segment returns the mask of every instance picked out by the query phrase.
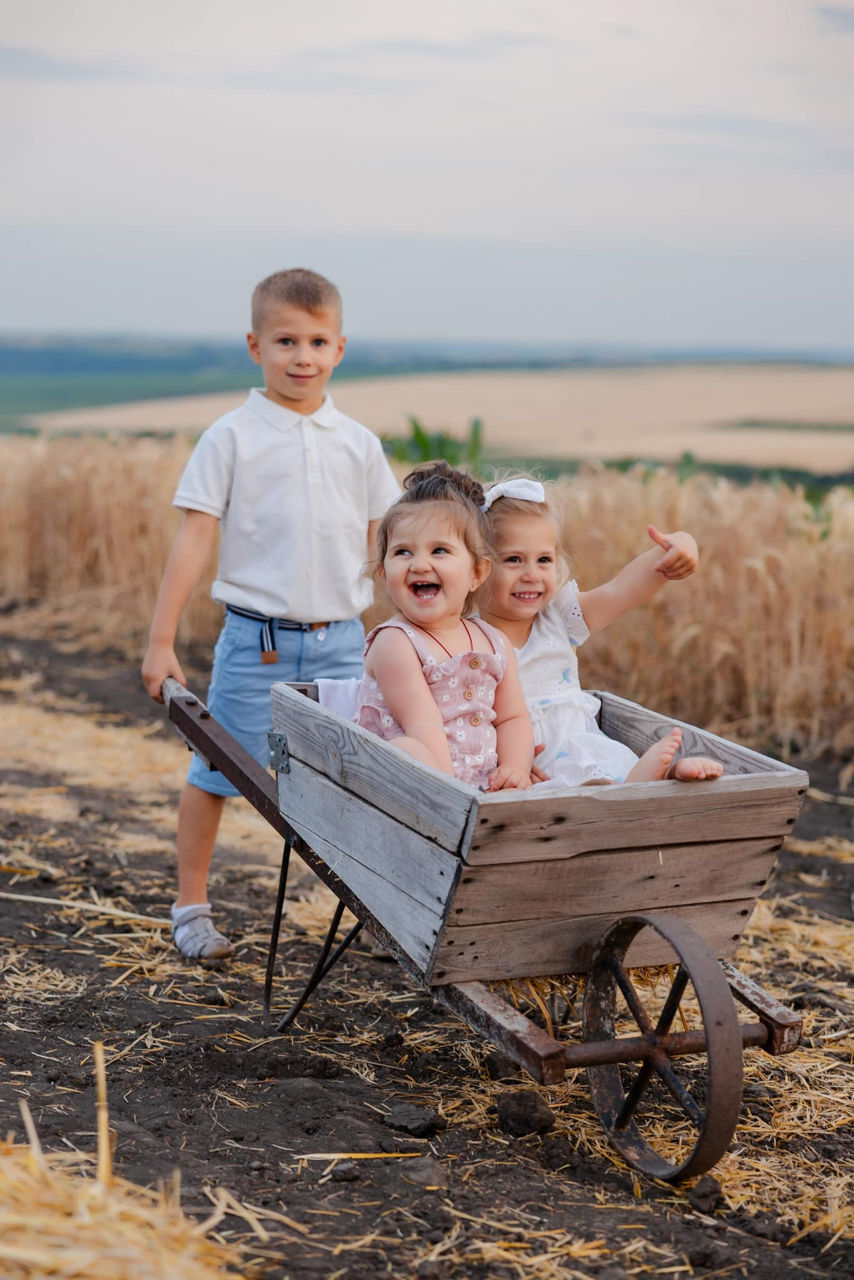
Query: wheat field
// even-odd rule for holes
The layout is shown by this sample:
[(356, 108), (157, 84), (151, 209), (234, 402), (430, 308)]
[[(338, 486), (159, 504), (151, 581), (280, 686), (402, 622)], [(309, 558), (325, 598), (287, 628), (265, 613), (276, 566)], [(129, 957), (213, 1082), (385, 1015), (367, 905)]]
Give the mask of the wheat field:
[[(584, 589), (605, 581), (649, 544), (644, 528), (650, 521), (667, 532), (681, 527), (695, 533), (701, 548), (700, 572), (689, 581), (669, 585), (653, 604), (630, 615), (588, 643), (581, 654), (582, 681), (587, 687), (609, 689), (662, 712), (783, 754), (831, 750), (845, 754), (854, 747), (854, 491), (838, 486), (814, 509), (798, 489), (756, 482), (746, 487), (701, 473), (681, 482), (668, 468), (639, 469), (623, 474), (592, 466), (554, 486), (572, 572)], [(170, 507), (175, 485), (191, 448), (189, 437), (132, 439), (7, 437), (0, 440), (0, 496), (4, 517), (0, 531), (0, 594), (6, 632), (65, 629), (88, 644), (122, 644), (132, 668), (139, 662), (162, 571), (180, 516)], [(207, 595), (209, 582), (201, 584), (183, 619), (178, 646), (212, 642), (221, 613)]]

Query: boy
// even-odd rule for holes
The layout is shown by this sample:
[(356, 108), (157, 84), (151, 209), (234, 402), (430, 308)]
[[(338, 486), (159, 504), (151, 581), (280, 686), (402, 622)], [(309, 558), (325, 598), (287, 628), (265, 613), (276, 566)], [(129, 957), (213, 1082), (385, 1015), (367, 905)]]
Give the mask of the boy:
[[(374, 553), (375, 530), (381, 516), (400, 491), (376, 436), (336, 410), (325, 388), (345, 349), (338, 288), (314, 272), (297, 269), (272, 274), (257, 286), (252, 297), (252, 331), (246, 336), (250, 356), (263, 369), (265, 390), (252, 390), (245, 404), (208, 427), (196, 445), (179, 484), (173, 503), (185, 513), (164, 572), (142, 668), (145, 689), (158, 702), (167, 675), (186, 683), (174, 646), (179, 619), (207, 564), (220, 525), (219, 561), (211, 595), (226, 606), (225, 622), (215, 649), (209, 699), (210, 712), (264, 765), (269, 764), (270, 688), (273, 682), (361, 676), (364, 636), (359, 615), (370, 602), (372, 588), (362, 566)], [(211, 959), (231, 954), (233, 945), (214, 926), (207, 897), (208, 872), (225, 797), (239, 793), (218, 771), (211, 771), (194, 755), (178, 807), (178, 896), (172, 910), (174, 944), (188, 958)]]

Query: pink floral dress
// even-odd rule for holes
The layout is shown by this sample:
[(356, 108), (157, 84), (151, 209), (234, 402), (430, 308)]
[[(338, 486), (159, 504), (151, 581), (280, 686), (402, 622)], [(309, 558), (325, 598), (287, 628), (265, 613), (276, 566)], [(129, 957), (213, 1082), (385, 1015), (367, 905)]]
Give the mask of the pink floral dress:
[[(455, 777), (477, 788), (485, 789), (489, 776), (497, 766), (494, 700), (496, 687), (503, 677), (507, 661), (504, 638), (498, 630), (479, 619), (475, 622), (493, 647), (491, 654), (473, 650), (439, 661), (432, 652), (425, 634), (402, 620), (392, 619), (373, 629), (366, 638), (365, 655), (379, 631), (387, 627), (396, 627), (406, 634), (418, 655), (425, 678), (441, 713)], [(405, 732), (392, 715), (376, 680), (366, 672), (360, 684), (357, 723), (389, 742)]]

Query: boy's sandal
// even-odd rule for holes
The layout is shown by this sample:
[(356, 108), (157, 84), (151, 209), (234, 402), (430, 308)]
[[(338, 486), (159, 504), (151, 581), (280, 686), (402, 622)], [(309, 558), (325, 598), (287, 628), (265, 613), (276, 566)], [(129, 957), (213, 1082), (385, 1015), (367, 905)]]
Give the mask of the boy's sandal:
[(210, 904), (204, 904), (196, 907), (183, 918), (179, 924), (173, 926), (172, 934), (174, 943), (179, 952), (189, 959), (214, 959), (228, 956), (233, 953), (234, 948), (230, 941), (216, 929), (211, 918), (212, 912)]

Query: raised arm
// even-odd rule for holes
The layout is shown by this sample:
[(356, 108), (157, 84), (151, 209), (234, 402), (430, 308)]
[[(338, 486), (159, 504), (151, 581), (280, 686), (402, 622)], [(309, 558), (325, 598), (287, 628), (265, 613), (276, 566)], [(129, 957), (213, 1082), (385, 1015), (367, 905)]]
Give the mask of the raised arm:
[(427, 750), (428, 762), (447, 774), (454, 774), (441, 714), (426, 681), (419, 658), (407, 636), (399, 628), (387, 628), (380, 631), (371, 645), (366, 658), (366, 669), (377, 681), (391, 713), (404, 731), (405, 736), (421, 744)]
[(496, 714), (495, 725), (497, 740), (498, 766), (489, 778), (489, 790), (494, 791), (513, 788), (526, 789), (531, 786), (531, 772), (534, 756), (533, 731), (518, 673), (515, 655), (508, 641), (502, 637), (507, 658), (505, 674), (496, 688), (494, 706)]
[(652, 599), (668, 581), (680, 580), (694, 573), (698, 564), (698, 548), (693, 536), (683, 530), (665, 535), (649, 524), (646, 532), (657, 546), (638, 556), (627, 565), (609, 582), (589, 591), (579, 593), (579, 602), (585, 622), (591, 634), (604, 629), (624, 613)]
[(171, 675), (185, 685), (185, 678), (175, 651), (175, 639), (181, 615), (209, 560), (215, 541), (218, 521), (216, 517), (199, 511), (188, 510), (174, 540), (162, 580), (149, 633), (149, 642), (142, 666), (142, 678), (149, 696), (162, 703), (161, 687), (165, 678)]

